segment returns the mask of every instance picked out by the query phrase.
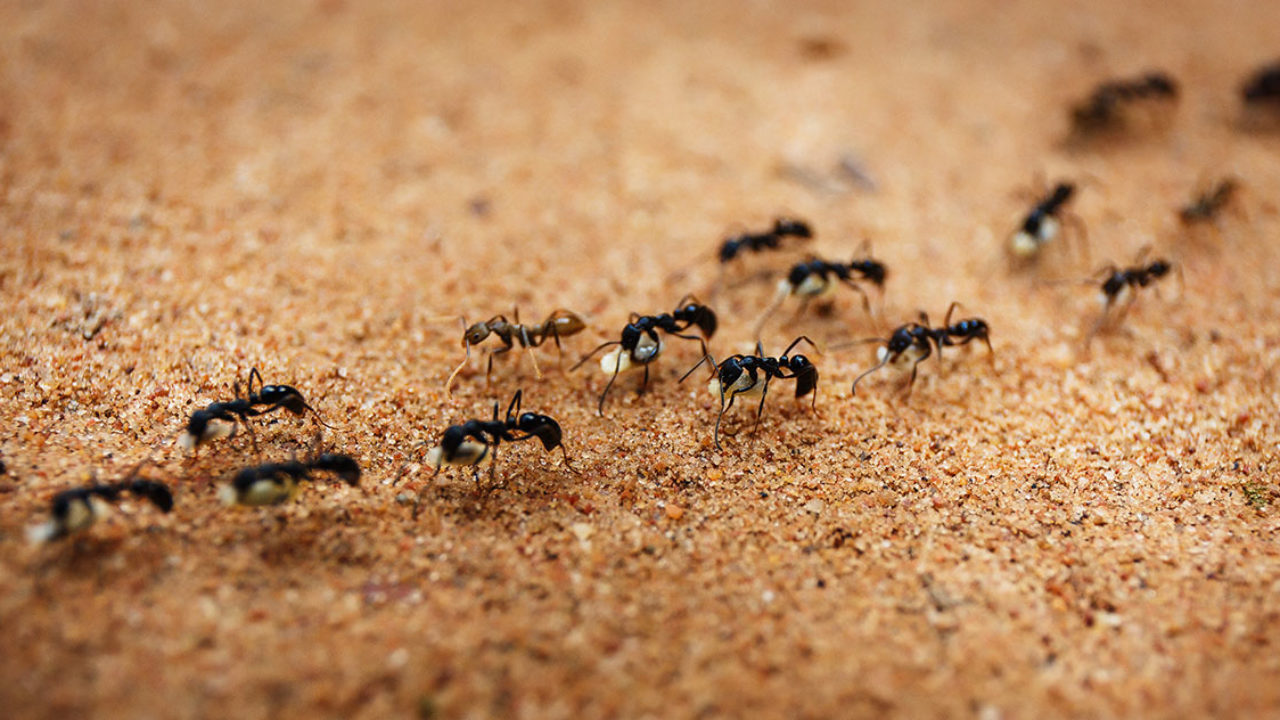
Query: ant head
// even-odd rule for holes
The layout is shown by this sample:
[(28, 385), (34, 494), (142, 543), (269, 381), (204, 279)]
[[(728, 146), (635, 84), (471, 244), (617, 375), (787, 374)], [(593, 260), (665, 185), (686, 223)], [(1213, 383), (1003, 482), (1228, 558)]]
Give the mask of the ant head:
[(1125, 278), (1120, 272), (1116, 271), (1110, 274), (1104, 282), (1102, 286), (1102, 292), (1107, 296), (1111, 298), (1118, 296), (1125, 286)]
[(154, 504), (157, 508), (166, 513), (170, 512), (175, 504), (169, 487), (160, 482), (148, 480), (135, 480), (129, 484), (129, 490), (134, 494), (145, 498)]
[(789, 236), (807, 239), (811, 239), (814, 235), (812, 230), (808, 223), (802, 220), (784, 217), (775, 219), (773, 234), (780, 236)]
[(1150, 275), (1154, 277), (1162, 277), (1168, 274), (1172, 269), (1171, 263), (1163, 259), (1159, 259), (1154, 261), (1148, 266), (1147, 270)]
[(794, 288), (796, 288), (803, 284), (808, 277), (814, 273), (814, 267), (812, 262), (802, 262), (793, 265), (788, 274), (787, 279), (787, 284)]
[(1142, 83), (1147, 90), (1155, 94), (1163, 95), (1171, 97), (1176, 97), (1178, 93), (1178, 87), (1176, 81), (1164, 72), (1156, 71), (1148, 74), (1144, 77)]
[(869, 259), (856, 260), (850, 263), (850, 268), (857, 271), (867, 280), (879, 287), (883, 287), (885, 281), (887, 276), (887, 267), (881, 262), (868, 258)]
[(732, 357), (727, 359), (719, 365), (717, 372), (718, 380), (722, 391), (726, 390), (735, 384), (745, 371), (741, 364), (740, 358), (736, 357)]
[(360, 467), (354, 459), (347, 455), (335, 453), (323, 453), (308, 464), (315, 469), (332, 472), (349, 485), (354, 487), (358, 485), (361, 475)]
[(699, 328), (705, 338), (710, 339), (714, 334), (717, 328), (717, 316), (711, 308), (703, 304), (691, 295), (683, 299), (673, 315), (676, 319), (695, 325)]
[(548, 416), (527, 412), (521, 414), (517, 420), (517, 429), (525, 432), (532, 436), (537, 437), (542, 443), (545, 450), (549, 451), (561, 445), (562, 433), (560, 426), (556, 421)]
[(733, 237), (725, 240), (721, 245), (718, 251), (718, 259), (720, 263), (726, 263), (731, 261), (737, 256), (741, 249), (741, 242), (740, 237)]
[(886, 344), (886, 348), (891, 355), (897, 355), (906, 351), (915, 343), (916, 339), (917, 330), (922, 327), (916, 323), (910, 323), (899, 327), (893, 332)]
[(1059, 182), (1055, 187), (1050, 198), (1049, 203), (1055, 206), (1060, 205), (1068, 200), (1074, 194), (1075, 188), (1075, 184), (1068, 182)]
[(464, 331), (463, 342), (464, 346), (478, 344), (487, 338), (491, 331), (489, 327), (486, 323), (481, 322), (473, 324)]

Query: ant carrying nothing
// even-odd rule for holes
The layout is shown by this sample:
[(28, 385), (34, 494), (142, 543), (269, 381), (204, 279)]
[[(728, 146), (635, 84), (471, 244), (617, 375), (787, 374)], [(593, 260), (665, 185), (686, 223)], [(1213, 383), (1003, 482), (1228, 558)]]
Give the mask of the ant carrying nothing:
[[(598, 412), (602, 417), (605, 400), (619, 373), (639, 367), (643, 367), (644, 375), (640, 390), (643, 394), (649, 379), (649, 364), (661, 354), (664, 346), (659, 330), (671, 336), (699, 342), (704, 359), (709, 357), (705, 341), (712, 339), (717, 327), (717, 317), (714, 311), (691, 295), (687, 295), (679, 301), (674, 312), (651, 316), (641, 316), (632, 312), (628, 323), (622, 331), (620, 340), (605, 342), (583, 357), (571, 370), (575, 370), (604, 348), (617, 345), (617, 349), (602, 356), (600, 365), (603, 372), (611, 376), (599, 399)], [(682, 334), (691, 327), (697, 327), (703, 336)]]
[[(192, 413), (184, 431), (178, 438), (178, 445), (184, 449), (193, 450), (206, 443), (221, 438), (234, 436), (239, 423), (243, 423), (252, 436), (252, 430), (247, 422), (248, 418), (262, 415), (281, 409), (300, 417), (309, 411), (319, 425), (332, 429), (305, 400), (300, 391), (290, 385), (275, 385), (265, 386), (258, 370), (255, 366), (248, 375), (247, 397), (241, 397), (239, 381), (234, 384), (235, 400), (216, 402)], [(255, 377), (258, 384), (258, 393), (253, 392)]]
[(446, 393), (452, 395), (451, 386), (454, 379), (469, 361), (471, 346), (481, 343), (491, 335), (496, 336), (504, 346), (489, 351), (485, 377), (488, 386), (492, 369), (494, 356), (510, 352), (517, 343), (528, 352), (536, 374), (541, 379), (541, 373), (532, 349), (542, 345), (549, 337), (561, 350), (560, 339), (579, 333), (586, 328), (586, 324), (577, 314), (565, 309), (558, 309), (549, 314), (542, 323), (529, 325), (520, 324), (518, 308), (513, 311), (514, 323), (501, 314), (487, 321), (467, 326), (463, 318), (464, 331), (462, 342), (465, 353), (464, 359), (449, 376), (445, 384)]
[[(439, 445), (427, 452), (427, 462), (435, 466), (434, 478), (444, 465), (477, 466), (486, 460), (490, 460), (490, 482), (494, 479), (497, 448), (503, 441), (516, 442), (536, 438), (540, 440), (545, 450), (549, 452), (558, 447), (562, 450), (566, 467), (573, 471), (567, 451), (562, 441), (562, 432), (559, 424), (549, 416), (528, 412), (521, 412), (522, 390), (517, 390), (507, 409), (505, 419), (498, 419), (499, 404), (494, 402), (492, 419), (487, 421), (475, 419), (447, 428), (443, 434)], [(479, 485), (479, 468), (475, 472), (475, 483)]]
[[(1136, 265), (1126, 268), (1119, 268), (1113, 264), (1099, 271), (1096, 276), (1103, 278), (1100, 288), (1103, 302), (1103, 312), (1088, 337), (1090, 339), (1109, 324), (1116, 325), (1122, 320), (1136, 299), (1136, 290), (1151, 285), (1175, 270), (1175, 265), (1164, 259), (1157, 259), (1145, 264), (1142, 259), (1148, 250), (1144, 249), (1139, 255)], [(1113, 310), (1120, 302), (1124, 302), (1118, 314), (1113, 315)]]
[(1029, 261), (1037, 258), (1044, 247), (1057, 238), (1061, 230), (1061, 224), (1066, 218), (1070, 218), (1081, 233), (1081, 237), (1087, 239), (1087, 232), (1083, 223), (1075, 214), (1068, 214), (1064, 206), (1075, 194), (1075, 184), (1060, 181), (1049, 194), (1039, 201), (1025, 217), (1018, 230), (1012, 234), (1009, 247), (1013, 257), (1018, 260)]
[(235, 475), (230, 484), (223, 487), (219, 495), (226, 505), (264, 506), (283, 503), (295, 497), (302, 481), (312, 480), (312, 472), (318, 471), (332, 473), (348, 485), (354, 487), (358, 486), (361, 475), (359, 464), (349, 455), (334, 453), (323, 453), (304, 460), (293, 459), (288, 461), (262, 464), (242, 469)]
[(1126, 123), (1125, 107), (1140, 101), (1175, 102), (1179, 94), (1178, 85), (1167, 73), (1155, 71), (1137, 78), (1110, 81), (1099, 84), (1088, 99), (1074, 106), (1071, 111), (1072, 126), (1077, 136), (1083, 136), (1122, 129)]
[(989, 327), (985, 320), (978, 318), (971, 318), (952, 323), (951, 316), (960, 303), (954, 301), (949, 307), (942, 327), (931, 328), (926, 312), (920, 312), (920, 322), (908, 323), (897, 328), (888, 339), (875, 338), (868, 341), (885, 343), (877, 350), (878, 363), (857, 377), (853, 383), (852, 392), (855, 396), (857, 384), (864, 378), (887, 364), (899, 365), (911, 361), (911, 374), (906, 387), (908, 395), (916, 378), (918, 365), (931, 355), (935, 346), (940, 360), (943, 347), (964, 345), (976, 339), (982, 341), (987, 347), (994, 362), (994, 352), (989, 340)]
[(1239, 183), (1233, 178), (1225, 178), (1208, 191), (1202, 194), (1191, 203), (1183, 207), (1179, 212), (1179, 217), (1184, 226), (1213, 220), (1232, 199), (1235, 195), (1239, 188)]
[(161, 482), (138, 478), (139, 472), (149, 461), (143, 461), (137, 465), (119, 482), (108, 484), (100, 484), (95, 481), (92, 485), (60, 492), (52, 498), (50, 520), (45, 523), (29, 528), (27, 532), (28, 539), (34, 543), (53, 541), (84, 530), (109, 512), (109, 503), (117, 502), (122, 494), (126, 492), (148, 500), (164, 513), (170, 512), (174, 506), (173, 496), (168, 486)]
[(686, 373), (685, 378), (704, 363), (710, 361), (712, 368), (712, 378), (708, 386), (709, 390), (720, 398), (720, 409), (714, 430), (715, 447), (720, 450), (719, 431), (724, 413), (731, 408), (738, 395), (747, 398), (759, 397), (755, 427), (759, 425), (769, 384), (774, 379), (794, 379), (796, 383), (795, 397), (799, 399), (812, 392), (812, 405), (816, 409), (816, 389), (819, 377), (818, 370), (808, 358), (800, 354), (790, 355), (791, 351), (802, 341), (817, 349), (816, 345), (806, 336), (797, 337), (778, 357), (764, 357), (762, 344), (757, 342), (755, 355), (732, 355), (717, 365), (709, 356), (704, 357)]
[(754, 335), (758, 338), (766, 322), (788, 296), (801, 297), (801, 305), (797, 310), (797, 316), (802, 313), (811, 301), (835, 291), (836, 281), (845, 284), (861, 296), (864, 309), (870, 316), (871, 312), (870, 301), (864, 289), (858, 284), (858, 280), (864, 280), (873, 284), (882, 290), (887, 276), (887, 267), (881, 262), (869, 256), (862, 258), (856, 258), (847, 263), (832, 262), (813, 257), (794, 265), (785, 279), (779, 281), (775, 298), (759, 319), (754, 330)]
[(772, 229), (761, 233), (744, 233), (724, 240), (718, 251), (718, 258), (722, 266), (730, 262), (742, 252), (749, 251), (756, 253), (777, 249), (784, 238), (793, 237), (800, 239), (811, 239), (815, 235), (806, 221), (786, 218), (776, 218)]

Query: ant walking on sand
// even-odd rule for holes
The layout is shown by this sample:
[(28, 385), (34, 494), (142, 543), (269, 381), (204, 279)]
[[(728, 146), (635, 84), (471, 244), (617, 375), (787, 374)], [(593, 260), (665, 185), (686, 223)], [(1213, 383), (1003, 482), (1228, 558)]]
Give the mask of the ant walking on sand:
[(834, 292), (837, 282), (842, 283), (857, 292), (861, 297), (864, 309), (870, 316), (871, 308), (867, 294), (858, 281), (867, 281), (882, 290), (888, 273), (886, 265), (868, 255), (862, 258), (856, 258), (847, 263), (832, 262), (814, 257), (794, 265), (785, 279), (779, 281), (775, 298), (757, 322), (754, 333), (757, 338), (770, 317), (788, 296), (796, 296), (802, 300), (796, 314), (800, 315), (812, 300)]
[(806, 221), (786, 218), (776, 218), (772, 229), (761, 233), (744, 233), (724, 240), (718, 250), (718, 259), (722, 266), (730, 262), (741, 253), (748, 251), (755, 253), (779, 248), (781, 241), (788, 236), (800, 239), (811, 239), (815, 235)]
[(445, 384), (446, 393), (452, 395), (451, 386), (454, 379), (469, 361), (471, 346), (481, 343), (491, 335), (496, 336), (503, 346), (489, 351), (485, 379), (488, 386), (492, 369), (494, 356), (509, 352), (518, 344), (528, 352), (536, 374), (541, 379), (541, 374), (533, 349), (543, 344), (549, 337), (561, 350), (560, 339), (579, 333), (586, 328), (586, 323), (574, 312), (564, 309), (558, 309), (549, 314), (542, 323), (529, 325), (520, 324), (518, 308), (513, 311), (514, 323), (501, 314), (486, 321), (466, 327), (463, 319), (464, 331), (462, 342), (465, 353), (463, 360), (449, 376)]
[(994, 354), (989, 338), (989, 327), (985, 320), (978, 318), (970, 318), (951, 323), (951, 316), (960, 303), (954, 301), (949, 307), (942, 326), (935, 328), (931, 327), (926, 313), (920, 312), (920, 322), (908, 323), (897, 328), (888, 339), (875, 338), (868, 341), (885, 343), (877, 350), (877, 364), (857, 377), (853, 383), (852, 392), (855, 396), (857, 384), (864, 378), (887, 364), (899, 366), (907, 362), (911, 363), (911, 374), (905, 390), (909, 394), (917, 375), (918, 365), (933, 353), (935, 346), (940, 360), (943, 347), (964, 345), (974, 340), (980, 340), (986, 345), (992, 359)]
[(63, 491), (55, 495), (52, 499), (49, 522), (29, 528), (27, 534), (30, 542), (49, 542), (85, 530), (110, 511), (108, 503), (117, 502), (125, 491), (149, 501), (164, 513), (170, 512), (175, 504), (169, 487), (161, 482), (138, 478), (140, 470), (150, 462), (144, 461), (137, 465), (119, 482), (108, 484), (100, 484), (95, 481), (92, 485)]
[(1191, 203), (1183, 207), (1179, 212), (1179, 217), (1184, 226), (1213, 220), (1232, 199), (1235, 195), (1239, 188), (1239, 183), (1233, 178), (1225, 178), (1208, 191), (1202, 194)]
[[(602, 356), (600, 365), (603, 372), (611, 376), (600, 396), (597, 412), (603, 417), (604, 402), (619, 373), (639, 367), (643, 367), (644, 375), (640, 389), (643, 394), (649, 379), (649, 364), (660, 355), (664, 347), (659, 331), (675, 337), (699, 342), (703, 357), (710, 357), (705, 342), (711, 339), (717, 328), (717, 317), (714, 311), (691, 295), (687, 295), (679, 301), (674, 312), (651, 316), (641, 316), (632, 312), (628, 323), (622, 331), (620, 340), (605, 342), (583, 357), (571, 370), (575, 370), (602, 349), (617, 345), (617, 349)], [(690, 327), (697, 327), (702, 336), (684, 334)]]
[(1064, 206), (1075, 194), (1075, 185), (1068, 182), (1059, 182), (1050, 193), (1036, 203), (1024, 218), (1018, 230), (1013, 233), (1010, 240), (1010, 251), (1015, 259), (1029, 261), (1038, 257), (1043, 248), (1057, 238), (1061, 230), (1062, 222), (1069, 218), (1081, 233), (1081, 238), (1087, 239), (1087, 232), (1083, 223), (1077, 216), (1068, 213)]
[[(239, 380), (235, 381), (234, 387), (235, 399), (223, 402), (215, 402), (191, 414), (184, 431), (178, 438), (178, 446), (191, 451), (210, 441), (234, 435), (239, 424), (244, 424), (252, 436), (252, 431), (247, 422), (248, 418), (259, 416), (281, 409), (300, 417), (309, 411), (319, 425), (329, 428), (333, 427), (323, 421), (316, 410), (307, 403), (298, 389), (288, 385), (264, 385), (258, 369), (254, 366), (248, 377), (247, 396), (241, 398)], [(254, 379), (258, 383), (258, 392), (254, 392)]]
[[(499, 404), (494, 402), (492, 420), (471, 419), (462, 424), (451, 426), (444, 431), (439, 444), (428, 451), (427, 462), (435, 466), (434, 478), (444, 465), (477, 466), (486, 460), (490, 461), (490, 482), (494, 479), (497, 448), (503, 441), (516, 442), (537, 438), (548, 453), (558, 447), (562, 450), (566, 466), (573, 470), (566, 448), (563, 444), (561, 427), (554, 419), (546, 415), (521, 411), (522, 389), (514, 394), (504, 419), (499, 419)], [(479, 482), (479, 471), (477, 467), (474, 478), (478, 488)]]
[(312, 473), (317, 471), (331, 473), (350, 486), (358, 486), (361, 475), (359, 464), (349, 455), (334, 453), (323, 453), (304, 460), (295, 459), (283, 462), (266, 463), (242, 469), (234, 477), (231, 483), (220, 490), (220, 496), (225, 504), (232, 505), (261, 506), (279, 504), (295, 497), (302, 481), (312, 480)]
[(1075, 133), (1081, 137), (1106, 131), (1117, 131), (1122, 129), (1126, 123), (1125, 107), (1143, 101), (1151, 101), (1157, 103), (1171, 103), (1177, 100), (1179, 94), (1177, 82), (1164, 72), (1154, 71), (1137, 78), (1110, 81), (1099, 84), (1089, 98), (1072, 107), (1071, 118)]
[(807, 337), (799, 336), (777, 357), (765, 357), (761, 343), (757, 342), (755, 355), (732, 355), (717, 365), (708, 356), (703, 358), (686, 373), (685, 378), (709, 359), (713, 367), (713, 376), (708, 386), (709, 390), (720, 398), (720, 409), (714, 430), (715, 447), (720, 450), (719, 431), (723, 416), (732, 406), (737, 397), (760, 398), (753, 432), (759, 425), (769, 385), (772, 380), (794, 379), (796, 383), (795, 397), (799, 399), (812, 392), (812, 405), (816, 409), (816, 389), (819, 377), (817, 367), (803, 354), (789, 354), (799, 343), (804, 342), (817, 349), (816, 345)]
[[(1136, 300), (1138, 289), (1147, 287), (1174, 271), (1176, 266), (1164, 259), (1157, 259), (1147, 263), (1142, 260), (1148, 251), (1144, 248), (1139, 254), (1136, 265), (1126, 268), (1120, 268), (1112, 264), (1095, 274), (1103, 278), (1100, 288), (1104, 307), (1101, 315), (1087, 339), (1090, 339), (1105, 327), (1118, 325)], [(1114, 308), (1120, 305), (1119, 313), (1114, 313)]]

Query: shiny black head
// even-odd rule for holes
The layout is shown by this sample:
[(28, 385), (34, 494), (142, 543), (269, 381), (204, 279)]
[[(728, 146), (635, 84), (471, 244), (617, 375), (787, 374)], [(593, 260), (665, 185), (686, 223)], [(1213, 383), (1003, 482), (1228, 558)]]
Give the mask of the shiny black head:
[(718, 260), (722, 263), (726, 263), (732, 260), (738, 255), (742, 248), (742, 242), (740, 238), (731, 238), (725, 240), (721, 245), (718, 252)]
[(916, 323), (910, 323), (899, 327), (894, 331), (886, 344), (886, 348), (891, 356), (896, 356), (905, 352), (916, 343), (921, 332), (928, 329)]
[(815, 390), (818, 380), (818, 370), (807, 357), (800, 355), (793, 355), (789, 359), (788, 365), (796, 377), (796, 386), (795, 397), (800, 398)]
[(1171, 263), (1165, 260), (1155, 260), (1147, 268), (1147, 274), (1153, 278), (1159, 278), (1168, 274), (1172, 269)]
[(353, 458), (344, 454), (330, 453), (324, 453), (309, 462), (308, 466), (312, 469), (334, 473), (343, 481), (352, 486), (357, 486), (361, 476), (361, 471), (359, 465)]
[(747, 370), (746, 363), (751, 359), (738, 356), (734, 356), (727, 359), (718, 366), (717, 373), (717, 377), (720, 387), (720, 392), (722, 396), (726, 393), (728, 389), (734, 385)]
[(855, 260), (850, 263), (850, 269), (859, 273), (866, 280), (874, 284), (878, 287), (883, 287), (885, 281), (887, 277), (887, 267), (882, 263), (873, 259), (867, 258), (868, 259)]
[(307, 411), (311, 409), (300, 392), (295, 387), (284, 385), (270, 385), (262, 388), (256, 400), (260, 403), (279, 406), (296, 415), (302, 415)]
[(549, 416), (526, 412), (519, 415), (515, 428), (541, 440), (545, 450), (549, 451), (562, 445), (562, 432), (558, 423)]
[(1118, 271), (1111, 273), (1106, 279), (1102, 286), (1102, 292), (1110, 298), (1114, 298), (1120, 294), (1126, 284), (1126, 276), (1122, 273)]
[(777, 218), (774, 223), (773, 234), (780, 237), (788, 236), (806, 239), (811, 239), (813, 236), (813, 232), (810, 226), (805, 221), (791, 218)]
[(1070, 199), (1074, 192), (1075, 188), (1074, 184), (1063, 182), (1057, 184), (1049, 197), (1044, 204), (1051, 211), (1055, 210), (1068, 200)]

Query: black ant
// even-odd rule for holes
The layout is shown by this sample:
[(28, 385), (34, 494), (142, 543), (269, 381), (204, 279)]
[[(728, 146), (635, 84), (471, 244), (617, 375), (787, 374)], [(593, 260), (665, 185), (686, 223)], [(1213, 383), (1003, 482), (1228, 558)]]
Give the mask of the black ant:
[(174, 506), (173, 496), (168, 486), (161, 482), (137, 478), (141, 468), (149, 463), (144, 461), (133, 468), (123, 480), (109, 484), (100, 484), (95, 481), (92, 485), (60, 492), (53, 497), (49, 522), (29, 528), (27, 534), (30, 541), (35, 542), (53, 541), (84, 530), (109, 511), (107, 503), (117, 502), (122, 494), (126, 492), (148, 500), (164, 513), (170, 512)]
[(723, 265), (731, 261), (744, 251), (758, 252), (777, 249), (784, 238), (793, 237), (800, 239), (810, 239), (814, 236), (811, 228), (805, 221), (786, 218), (776, 218), (772, 229), (761, 233), (744, 233), (724, 240), (718, 251), (719, 262)]
[(1015, 258), (1023, 260), (1030, 260), (1036, 257), (1044, 247), (1057, 237), (1061, 229), (1061, 224), (1065, 217), (1072, 217), (1084, 236), (1084, 226), (1075, 215), (1066, 215), (1064, 206), (1075, 194), (1075, 184), (1060, 181), (1049, 194), (1039, 201), (1025, 217), (1017, 231), (1010, 238), (1010, 251)]
[(911, 362), (911, 374), (907, 386), (908, 394), (914, 383), (919, 365), (933, 353), (935, 346), (940, 360), (943, 347), (964, 345), (976, 339), (982, 341), (987, 347), (992, 359), (994, 354), (989, 338), (989, 327), (985, 320), (978, 318), (970, 318), (951, 323), (951, 316), (960, 303), (954, 301), (949, 307), (942, 326), (935, 328), (931, 327), (926, 313), (920, 312), (920, 322), (908, 323), (897, 328), (888, 339), (872, 338), (871, 342), (884, 342), (877, 352), (878, 364), (858, 376), (853, 383), (852, 391), (856, 396), (856, 385), (865, 377), (887, 364), (899, 365), (904, 362)]
[(786, 278), (779, 282), (775, 299), (762, 315), (753, 332), (758, 337), (766, 322), (788, 296), (797, 296), (801, 298), (801, 306), (796, 312), (800, 315), (811, 301), (834, 291), (837, 282), (843, 283), (860, 294), (865, 312), (871, 313), (870, 301), (864, 289), (858, 284), (858, 280), (867, 281), (882, 289), (887, 276), (887, 268), (883, 263), (869, 256), (864, 258), (856, 258), (847, 263), (832, 262), (813, 257), (792, 266)]
[[(221, 402), (215, 402), (191, 414), (184, 432), (179, 436), (178, 443), (184, 449), (193, 450), (212, 440), (233, 436), (239, 423), (244, 423), (248, 429), (247, 419), (282, 409), (300, 417), (309, 411), (320, 425), (331, 428), (305, 400), (300, 391), (289, 385), (265, 385), (256, 366), (250, 371), (248, 379), (247, 396), (241, 398), (239, 380), (234, 383), (235, 400)], [(258, 383), (258, 392), (254, 392), (254, 379)]]
[[(1109, 323), (1119, 323), (1136, 299), (1136, 290), (1149, 286), (1172, 272), (1176, 269), (1174, 265), (1165, 259), (1157, 259), (1148, 263), (1141, 261), (1147, 252), (1145, 248), (1138, 256), (1138, 264), (1127, 268), (1120, 268), (1112, 264), (1099, 271), (1097, 275), (1103, 278), (1100, 288), (1104, 307), (1102, 314), (1088, 336), (1089, 341)], [(1113, 316), (1112, 311), (1123, 300), (1123, 305), (1118, 314)]]
[(349, 455), (334, 453), (324, 453), (305, 460), (292, 459), (288, 461), (262, 464), (242, 469), (234, 477), (229, 485), (225, 486), (219, 494), (227, 505), (236, 504), (251, 506), (258, 506), (280, 504), (293, 498), (298, 491), (300, 482), (311, 480), (313, 471), (330, 472), (351, 487), (358, 486), (361, 475), (359, 464)]
[(491, 335), (496, 336), (504, 345), (489, 352), (486, 373), (486, 386), (489, 382), (494, 356), (510, 352), (517, 343), (529, 353), (536, 374), (541, 377), (536, 358), (531, 349), (542, 345), (549, 337), (560, 350), (560, 338), (570, 336), (580, 332), (586, 328), (586, 324), (577, 314), (565, 309), (558, 309), (549, 314), (542, 323), (529, 325), (520, 324), (519, 311), (514, 309), (514, 323), (501, 314), (486, 321), (465, 327), (462, 342), (465, 352), (464, 359), (448, 378), (445, 385), (446, 392), (452, 396), (451, 386), (454, 379), (469, 361), (471, 346), (481, 343)]
[(1122, 113), (1124, 105), (1143, 100), (1176, 101), (1179, 93), (1177, 82), (1165, 73), (1156, 71), (1134, 79), (1126, 79), (1105, 82), (1097, 86), (1089, 98), (1073, 107), (1071, 113), (1074, 130), (1081, 135), (1119, 129), (1124, 121)]
[[(802, 340), (816, 349), (816, 345), (806, 336), (797, 337), (778, 357), (764, 357), (762, 344), (757, 342), (755, 355), (734, 354), (717, 365), (712, 360), (713, 376), (708, 387), (720, 400), (720, 411), (716, 422), (714, 435), (716, 448), (720, 450), (719, 431), (724, 413), (731, 408), (735, 399), (739, 396), (746, 398), (759, 397), (755, 427), (759, 425), (770, 381), (774, 379), (796, 379), (795, 398), (801, 398), (812, 392), (812, 406), (816, 409), (816, 391), (819, 375), (816, 366), (802, 354), (789, 355)], [(709, 360), (709, 356), (699, 361), (685, 376)]]
[(1280, 61), (1263, 67), (1256, 71), (1246, 82), (1241, 89), (1242, 98), (1247, 105), (1255, 107), (1280, 107)]
[[(528, 412), (521, 412), (522, 390), (517, 390), (507, 409), (505, 419), (499, 419), (499, 404), (494, 402), (492, 420), (473, 419), (445, 429), (439, 445), (427, 452), (427, 462), (435, 466), (434, 478), (443, 465), (477, 466), (486, 460), (490, 460), (490, 481), (494, 478), (497, 448), (503, 441), (515, 442), (536, 438), (540, 440), (545, 450), (549, 452), (558, 447), (562, 450), (566, 466), (573, 470), (567, 451), (562, 441), (562, 431), (559, 424), (549, 416)], [(479, 482), (479, 469), (474, 473), (477, 486)]]
[(1239, 189), (1239, 183), (1233, 178), (1225, 178), (1212, 188), (1181, 209), (1179, 215), (1181, 222), (1186, 225), (1213, 220), (1218, 214), (1231, 200)]
[[(704, 358), (709, 357), (705, 341), (712, 339), (717, 327), (717, 317), (714, 311), (691, 295), (687, 295), (679, 301), (674, 312), (651, 316), (641, 316), (632, 312), (628, 323), (622, 331), (620, 340), (603, 343), (582, 358), (571, 370), (575, 370), (604, 348), (617, 345), (617, 349), (601, 357), (601, 369), (612, 376), (601, 394), (597, 411), (601, 416), (607, 395), (619, 373), (638, 367), (643, 367), (644, 376), (640, 389), (643, 393), (649, 379), (649, 364), (661, 354), (664, 344), (658, 332), (660, 330), (671, 336), (699, 342)], [(682, 334), (691, 327), (697, 327), (703, 336)]]

